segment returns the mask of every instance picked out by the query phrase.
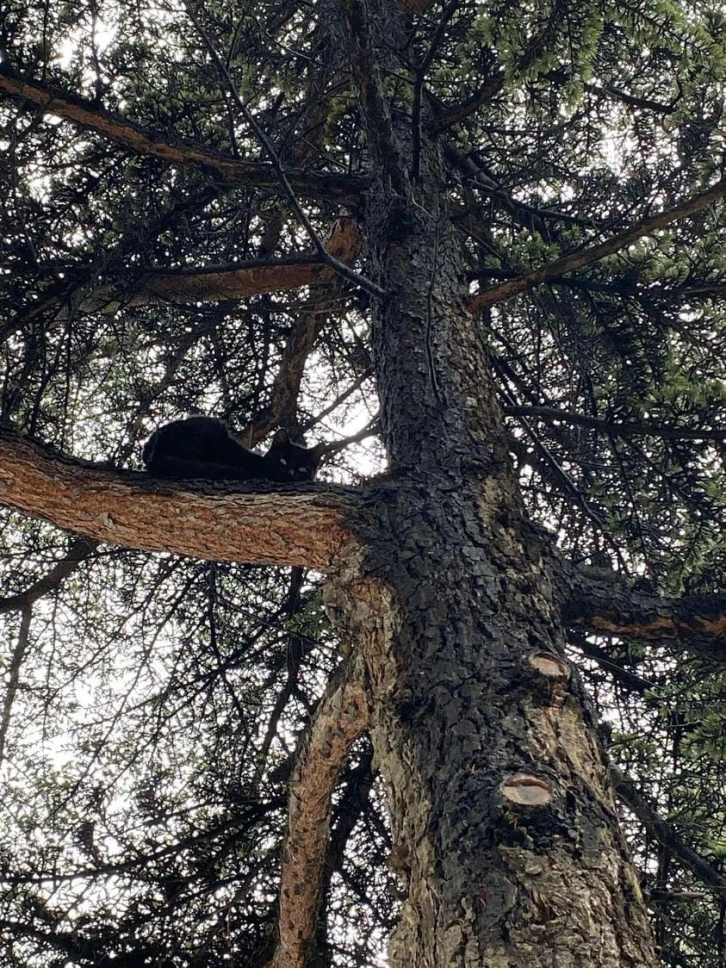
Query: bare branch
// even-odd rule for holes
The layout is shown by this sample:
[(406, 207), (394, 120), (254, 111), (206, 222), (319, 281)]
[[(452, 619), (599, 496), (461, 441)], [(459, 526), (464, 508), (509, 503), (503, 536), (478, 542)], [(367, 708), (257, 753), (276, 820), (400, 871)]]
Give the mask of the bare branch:
[(5, 757), (5, 744), (11, 716), (12, 708), (18, 688), (22, 663), (27, 650), (32, 612), (30, 604), (25, 603), (21, 611), (21, 621), (16, 644), (11, 656), (8, 673), (8, 678), (0, 723), (0, 765)]
[[(320, 260), (316, 254), (303, 255), (277, 259), (251, 260), (240, 264), (199, 269), (146, 272), (142, 276), (94, 289), (89, 287), (87, 274), (74, 286), (73, 282), (57, 287), (57, 292), (41, 301), (0, 328), (0, 344), (24, 325), (46, 313), (55, 313), (53, 320), (56, 324), (66, 319), (69, 311), (68, 304), (72, 296), (76, 296), (73, 306), (74, 312), (115, 314), (122, 306), (142, 306), (160, 302), (182, 305), (192, 302), (210, 302), (231, 299), (240, 299), (264, 293), (277, 292), (325, 283), (336, 278), (335, 270)], [(336, 258), (352, 262), (360, 249), (360, 237), (355, 220), (341, 217), (335, 224), (326, 245)]]

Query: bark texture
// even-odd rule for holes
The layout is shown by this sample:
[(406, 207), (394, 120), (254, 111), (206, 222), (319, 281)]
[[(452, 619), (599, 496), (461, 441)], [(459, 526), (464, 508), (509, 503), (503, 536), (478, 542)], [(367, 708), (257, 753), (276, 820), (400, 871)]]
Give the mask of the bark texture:
[(395, 843), (392, 863), (401, 876), (407, 896), (391, 950), (392, 965), (441, 966), (614, 966), (656, 964), (645, 909), (618, 825), (606, 762), (598, 741), (596, 726), (574, 670), (565, 661), (547, 574), (547, 557), (532, 539), (526, 520), (502, 510), (502, 491), (487, 480), (453, 494), (450, 488), (406, 488), (397, 512), (388, 518), (396, 534), (395, 546), (369, 558), (369, 565), (385, 574), (397, 593), (390, 652), (366, 657), (375, 699), (372, 730), (377, 760), (387, 782)]
[(387, 50), (406, 43), (397, 7), (372, 0), (349, 0), (343, 6), (372, 155), (382, 174), (368, 196), (364, 234), (368, 244), (367, 276), (389, 293), (373, 313), (373, 341), (383, 429), (394, 475), (371, 505), (371, 518), (361, 535), (371, 549), (364, 570), (391, 588), (391, 634), (386, 651), (366, 654), (373, 699), (371, 722), (376, 757), (387, 784), (395, 843), (392, 861), (404, 884), (407, 898), (391, 946), (391, 964), (425, 968), (541, 966), (618, 968), (656, 964), (646, 912), (616, 817), (608, 768), (580, 681), (564, 658), (562, 628), (549, 545), (527, 520), (508, 456), (502, 418), (489, 372), (482, 335), (468, 311), (463, 269), (446, 208), (446, 187), (439, 147), (422, 136), (412, 143), (389, 107), (381, 66)]
[(0, 499), (5, 506), (51, 521), (60, 528), (119, 545), (153, 551), (164, 551), (212, 560), (298, 565), (326, 570), (340, 550), (356, 542), (345, 522), (345, 515), (356, 505), (355, 495), (345, 488), (310, 484), (281, 486), (255, 483), (238, 485), (161, 481), (144, 475), (102, 469), (89, 462), (73, 461), (0, 428)]

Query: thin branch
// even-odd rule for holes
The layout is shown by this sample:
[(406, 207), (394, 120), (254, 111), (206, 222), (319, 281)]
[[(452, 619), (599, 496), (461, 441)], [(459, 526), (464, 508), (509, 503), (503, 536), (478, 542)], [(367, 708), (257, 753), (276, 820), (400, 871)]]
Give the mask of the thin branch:
[(95, 551), (98, 543), (84, 538), (76, 538), (71, 541), (67, 554), (58, 562), (52, 568), (47, 575), (40, 579), (23, 592), (0, 599), (0, 614), (23, 609), (30, 606), (49, 591), (58, 588), (64, 579), (70, 576), (82, 562), (89, 558)]
[(453, 107), (445, 108), (437, 99), (435, 103), (438, 115), (434, 120), (427, 123), (426, 128), (433, 135), (437, 135), (456, 124), (464, 120), (481, 106), (501, 91), (504, 83), (504, 72), (500, 72), (492, 77), (472, 96), (460, 104)]
[(451, 18), (461, 4), (461, 0), (451, 0), (442, 14), (427, 52), (416, 71), (413, 90), (412, 123), (412, 154), (411, 171), (413, 180), (418, 179), (420, 166), (421, 134), (421, 105), (423, 86), (426, 74), (444, 37), (446, 27)]
[(594, 644), (584, 633), (569, 631), (567, 640), (589, 658), (594, 660), (601, 668), (605, 669), (612, 678), (626, 689), (643, 697), (647, 691), (655, 688), (655, 683), (633, 673), (618, 662), (614, 661), (606, 650)]
[(502, 408), (506, 414), (525, 417), (538, 417), (593, 428), (615, 436), (650, 436), (675, 440), (703, 440), (726, 441), (726, 428), (715, 430), (666, 427), (648, 422), (638, 423), (617, 423), (581, 414), (564, 411), (554, 407), (506, 405)]
[[(369, 379), (373, 377), (373, 369), (368, 367), (344, 390), (326, 407), (318, 413), (307, 424), (304, 429), (306, 430), (314, 426), (318, 425), (360, 388)], [(374, 420), (378, 420), (377, 416)]]
[(667, 848), (686, 867), (717, 896), (726, 902), (726, 880), (715, 870), (711, 864), (685, 843), (673, 826), (663, 820), (645, 796), (638, 791), (634, 781), (623, 774), (617, 767), (611, 766), (610, 772), (616, 793), (620, 798), (633, 812), (660, 844)]
[[(278, 292), (326, 283), (336, 277), (335, 270), (315, 254), (303, 254), (275, 259), (250, 260), (235, 265), (211, 266), (199, 269), (187, 269), (148, 271), (120, 282), (93, 288), (88, 284), (89, 272), (74, 280), (70, 269), (66, 274), (70, 277), (48, 297), (0, 327), (0, 344), (24, 325), (44, 314), (53, 314), (51, 326), (65, 320), (69, 311), (68, 304), (75, 295), (74, 312), (112, 314), (126, 306), (142, 306), (161, 302), (177, 305), (245, 298), (263, 293)], [(354, 219), (338, 219), (325, 245), (340, 260), (353, 260), (359, 252), (360, 236)]]
[(0, 765), (5, 758), (5, 745), (11, 717), (12, 708), (18, 689), (22, 664), (28, 646), (30, 625), (32, 614), (32, 607), (27, 603), (22, 606), (20, 627), (18, 633), (18, 638), (10, 659), (5, 697), (0, 722)]
[(726, 177), (707, 190), (668, 210), (656, 215), (645, 218), (641, 223), (626, 230), (601, 243), (579, 251), (536, 269), (522, 276), (486, 290), (473, 298), (470, 303), (470, 310), (475, 316), (486, 308), (506, 300), (520, 293), (572, 271), (583, 268), (619, 251), (641, 238), (652, 234), (676, 221), (702, 210), (726, 195)]
[(11, 718), (12, 707), (19, 687), (21, 669), (28, 645), (33, 603), (51, 590), (59, 587), (63, 580), (75, 571), (81, 562), (88, 558), (96, 550), (97, 542), (79, 538), (72, 541), (67, 555), (52, 568), (49, 573), (21, 593), (0, 599), (0, 613), (20, 610), (21, 619), (17, 642), (10, 660), (5, 697), (0, 722), (0, 764), (4, 760), (6, 740)]
[[(558, 487), (581, 507), (586, 516), (591, 519), (598, 529), (602, 530), (604, 526), (602, 517), (598, 511), (585, 493), (571, 478), (557, 460), (532, 426), (525, 416), (519, 416), (519, 422), (531, 440), (535, 448), (542, 458), (546, 467), (552, 475)], [(504, 400), (509, 402), (509, 407), (515, 409), (510, 395), (502, 383), (500, 394)], [(490, 354), (490, 360), (496, 369), (498, 368), (496, 358)]]
[(374, 54), (366, 5), (360, 0), (348, 0), (345, 6), (346, 23), (350, 48), (350, 56), (366, 122), (366, 129), (369, 142), (374, 147), (393, 190), (399, 198), (407, 198), (410, 192), (407, 168), (395, 135), (389, 104), (384, 92), (384, 86), (380, 73), (379, 60)]
[(664, 115), (670, 115), (675, 112), (680, 95), (670, 104), (666, 104), (647, 98), (637, 97), (612, 85), (605, 85), (601, 86), (590, 84), (584, 85), (586, 92), (602, 97), (609, 97), (634, 107)]
[[(695, 283), (678, 286), (669, 286), (652, 283), (645, 285), (638, 285), (628, 280), (605, 282), (590, 278), (581, 278), (569, 277), (549, 281), (555, 285), (587, 292), (611, 294), (636, 300), (722, 298), (726, 295), (726, 284), (718, 281)], [(466, 273), (467, 280), (491, 279), (519, 279), (519, 274), (513, 270), (483, 266)], [(560, 218), (582, 226), (584, 221), (566, 215), (560, 215), (544, 210), (535, 209), (534, 212), (544, 218)]]
[(361, 430), (337, 441), (333, 441), (326, 444), (323, 453), (324, 457), (346, 449), (350, 444), (360, 442), (374, 436), (380, 435), (381, 431), (379, 415), (375, 415)]

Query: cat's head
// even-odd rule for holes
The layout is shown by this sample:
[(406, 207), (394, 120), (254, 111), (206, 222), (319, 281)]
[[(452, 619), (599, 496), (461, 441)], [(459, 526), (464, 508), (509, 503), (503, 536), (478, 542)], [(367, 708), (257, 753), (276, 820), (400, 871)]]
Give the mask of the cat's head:
[(269, 449), (266, 454), (266, 458), (275, 464), (280, 481), (300, 482), (313, 480), (321, 458), (325, 450), (325, 444), (320, 443), (311, 448), (306, 448), (292, 442), (287, 430), (281, 429), (275, 433)]

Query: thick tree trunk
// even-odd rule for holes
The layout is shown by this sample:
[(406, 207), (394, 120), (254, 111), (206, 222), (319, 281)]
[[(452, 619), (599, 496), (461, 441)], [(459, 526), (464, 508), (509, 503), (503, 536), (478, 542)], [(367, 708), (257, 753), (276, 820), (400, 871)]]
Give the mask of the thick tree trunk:
[(402, 877), (407, 894), (391, 953), (393, 966), (597, 966), (652, 965), (656, 961), (640, 892), (617, 822), (606, 765), (577, 675), (562, 657), (561, 636), (552, 606), (541, 543), (519, 514), (502, 510), (502, 490), (490, 479), (455, 489), (443, 485), (412, 487), (402, 483), (394, 506), (387, 508), (388, 537), (382, 537), (367, 565), (397, 591), (388, 649), (367, 656), (374, 701), (372, 731), (377, 760), (387, 782), (395, 845), (391, 863)]
[[(402, 918), (392, 944), (392, 964), (411, 966), (612, 966), (656, 964), (646, 912), (617, 822), (608, 773), (594, 721), (575, 672), (563, 657), (563, 636), (548, 575), (547, 543), (525, 517), (514, 481), (502, 455), (501, 430), (474, 324), (457, 306), (457, 291), (436, 276), (433, 319), (415, 305), (415, 280), (382, 313), (377, 323), (379, 352), (385, 348), (381, 384), (394, 462), (406, 468), (397, 485), (386, 487), (379, 527), (366, 535), (373, 548), (366, 567), (395, 590), (396, 614), (388, 653), (369, 656), (369, 669), (376, 696), (372, 728), (376, 755), (388, 785), (395, 842), (393, 861), (408, 888)], [(420, 346), (428, 345), (437, 374), (438, 387), (423, 353), (415, 356), (416, 327)], [(407, 410), (398, 388), (414, 388), (415, 409)], [(402, 262), (421, 270), (413, 251)]]
[[(374, 311), (374, 346), (384, 432), (394, 476), (382, 485), (365, 538), (371, 550), (364, 569), (393, 591), (388, 646), (367, 656), (373, 702), (372, 731), (377, 759), (387, 783), (395, 842), (392, 862), (407, 886), (402, 918), (392, 942), (393, 966), (601, 966), (656, 964), (645, 907), (617, 822), (607, 766), (578, 676), (564, 658), (562, 629), (548, 573), (549, 542), (526, 518), (508, 457), (502, 419), (493, 390), (480, 329), (465, 308), (466, 289), (445, 206), (445, 187), (435, 145), (420, 145), (415, 182), (399, 161), (409, 155), (402, 134), (388, 127), (383, 89), (370, 65), (376, 63), (357, 0), (348, 4), (354, 58), (364, 110), (379, 127), (371, 141), (382, 175), (370, 194), (364, 233), (369, 253), (368, 275), (390, 294)], [(376, 4), (379, 28), (389, 14)]]

